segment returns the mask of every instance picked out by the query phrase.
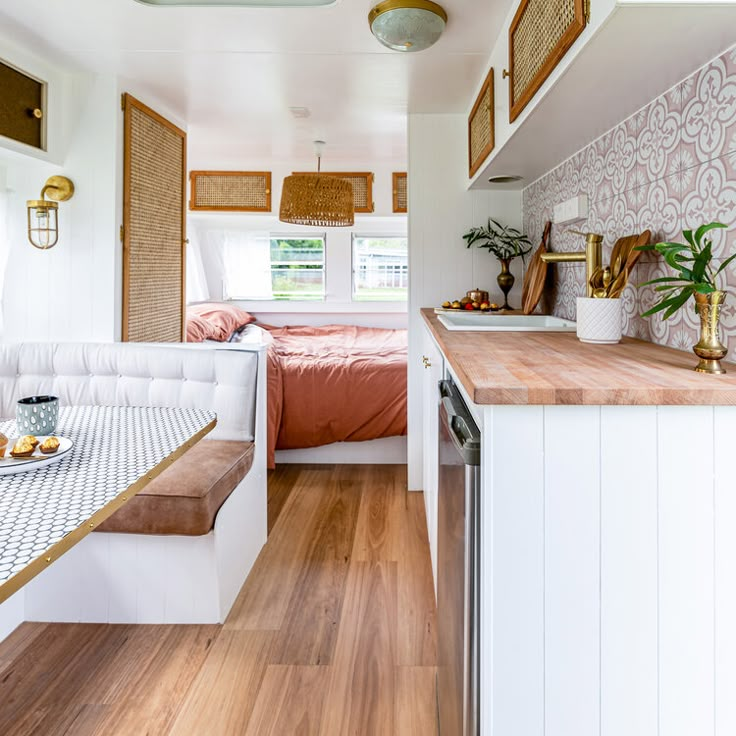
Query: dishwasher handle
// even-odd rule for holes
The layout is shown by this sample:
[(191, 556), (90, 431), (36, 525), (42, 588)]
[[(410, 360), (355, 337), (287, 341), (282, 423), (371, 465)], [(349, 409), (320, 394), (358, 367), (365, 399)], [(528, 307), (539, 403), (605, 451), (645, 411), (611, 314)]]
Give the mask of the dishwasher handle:
[(463, 459), (464, 464), (474, 466), (480, 465), (480, 451), (481, 437), (480, 432), (455, 386), (451, 381), (444, 380), (439, 382), (440, 402), (440, 411), (453, 443)]

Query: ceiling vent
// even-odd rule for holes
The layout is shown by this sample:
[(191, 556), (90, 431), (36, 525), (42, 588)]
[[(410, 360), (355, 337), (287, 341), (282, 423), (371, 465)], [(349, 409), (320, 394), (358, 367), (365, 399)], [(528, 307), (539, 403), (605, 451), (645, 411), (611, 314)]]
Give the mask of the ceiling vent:
[(306, 107), (290, 106), (289, 110), (292, 116), (296, 119), (305, 119), (310, 117), (311, 111)]

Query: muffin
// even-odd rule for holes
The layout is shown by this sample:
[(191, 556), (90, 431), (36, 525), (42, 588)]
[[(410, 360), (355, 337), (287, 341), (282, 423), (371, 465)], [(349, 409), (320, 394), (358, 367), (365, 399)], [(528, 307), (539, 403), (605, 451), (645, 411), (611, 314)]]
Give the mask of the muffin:
[(2, 433), (0, 433), (0, 458), (4, 457), (7, 449), (8, 441), (8, 437)]
[(49, 455), (55, 453), (59, 449), (60, 443), (57, 437), (51, 437), (47, 438), (40, 446), (41, 453)]
[(32, 445), (34, 449), (38, 446), (39, 442), (36, 436), (32, 435), (27, 435), (19, 438), (18, 442), (26, 442)]

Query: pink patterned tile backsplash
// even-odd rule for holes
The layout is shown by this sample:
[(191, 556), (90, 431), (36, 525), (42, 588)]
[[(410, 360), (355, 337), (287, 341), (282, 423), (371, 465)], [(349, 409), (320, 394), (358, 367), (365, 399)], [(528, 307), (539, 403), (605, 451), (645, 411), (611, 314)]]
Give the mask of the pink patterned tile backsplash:
[[(692, 75), (527, 187), (523, 193), (525, 231), (535, 244), (540, 241), (545, 223), (552, 218), (553, 206), (581, 193), (589, 196), (589, 216), (587, 222), (574, 223), (574, 229), (604, 233), (604, 261), (609, 262), (611, 246), (619, 237), (648, 229), (653, 232), (653, 241), (681, 240), (681, 230), (719, 219), (730, 227), (714, 233), (716, 259), (720, 261), (736, 250), (736, 46)], [(699, 321), (691, 305), (663, 323), (659, 316), (644, 319), (640, 315), (654, 303), (655, 293), (652, 287), (636, 287), (643, 282), (670, 273), (657, 254), (644, 254), (623, 294), (624, 332), (628, 335), (689, 351), (697, 340)], [(543, 310), (574, 320), (576, 297), (585, 293), (583, 264), (561, 264), (552, 267), (551, 287), (545, 295)], [(730, 351), (727, 359), (736, 360), (736, 263), (725, 276), (731, 294), (722, 312), (722, 338)], [(582, 249), (583, 239), (568, 232), (567, 225), (552, 228), (551, 250), (570, 251)]]

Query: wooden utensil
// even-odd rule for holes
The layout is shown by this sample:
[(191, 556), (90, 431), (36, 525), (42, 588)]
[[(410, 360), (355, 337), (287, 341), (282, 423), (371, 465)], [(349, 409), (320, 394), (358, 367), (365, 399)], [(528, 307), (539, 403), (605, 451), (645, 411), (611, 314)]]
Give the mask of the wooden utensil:
[(542, 260), (541, 255), (547, 252), (547, 245), (551, 231), (552, 221), (546, 223), (540, 245), (531, 258), (524, 279), (522, 291), (522, 309), (524, 314), (531, 314), (535, 309), (541, 297), (544, 287), (547, 271), (547, 263)]
[(634, 266), (641, 256), (642, 251), (636, 250), (637, 247), (648, 244), (651, 238), (651, 231), (646, 230), (640, 234), (620, 239), (616, 244), (617, 246), (620, 241), (625, 241), (618, 252), (623, 264), (618, 275), (614, 279), (610, 286), (609, 293), (609, 298), (616, 298), (620, 296), (624, 289)]

